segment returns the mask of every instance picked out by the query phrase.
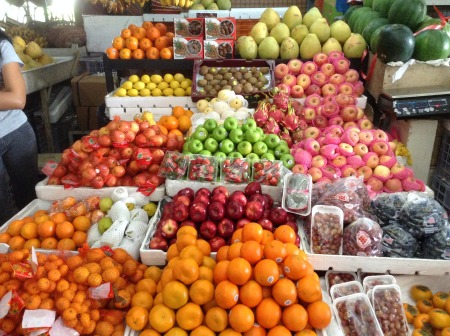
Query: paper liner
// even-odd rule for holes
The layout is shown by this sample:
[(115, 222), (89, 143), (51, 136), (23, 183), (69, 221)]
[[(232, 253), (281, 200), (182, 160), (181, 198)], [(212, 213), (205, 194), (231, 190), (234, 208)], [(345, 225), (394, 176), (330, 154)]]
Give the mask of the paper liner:
[(117, 220), (124, 220), (129, 221), (130, 219), (130, 213), (126, 205), (123, 201), (117, 201), (117, 202), (113, 204), (107, 215), (113, 220), (113, 222)]

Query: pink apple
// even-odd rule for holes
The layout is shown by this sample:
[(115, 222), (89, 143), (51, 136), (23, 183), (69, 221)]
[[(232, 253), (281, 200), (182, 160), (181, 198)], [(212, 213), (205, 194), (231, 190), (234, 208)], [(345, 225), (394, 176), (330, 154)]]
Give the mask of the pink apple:
[(359, 81), (353, 84), (354, 88), (354, 92), (357, 97), (361, 97), (363, 94), (365, 89), (363, 84), (362, 81)]
[(313, 57), (313, 61), (316, 65), (320, 67), (322, 65), (328, 62), (328, 58), (327, 54), (326, 54), (322, 52), (318, 52), (320, 53), (316, 53)]
[(319, 136), (321, 132), (320, 131), (317, 127), (311, 126), (304, 131), (305, 138), (312, 138), (317, 139)]
[(346, 129), (341, 137), (342, 142), (344, 142), (351, 145), (351, 146), (355, 146), (359, 141), (359, 133), (356, 129), (352, 128), (347, 128), (349, 129)]
[[(322, 115), (328, 118), (331, 118), (338, 115), (339, 113), (339, 106), (337, 103), (333, 102), (326, 102), (322, 104), (320, 110)], [(327, 85), (329, 85), (330, 84), (326, 84), (324, 87)]]
[(320, 105), (321, 105), (321, 96), (317, 94), (313, 94), (306, 97), (304, 104), (305, 107), (314, 107), (314, 108)]
[(395, 153), (397, 147), (397, 143), (393, 141), (388, 141), (389, 144), (392, 151)]
[(371, 176), (372, 176), (373, 172), (372, 168), (369, 167), (364, 165), (358, 168), (357, 167), (358, 176), (363, 176), (363, 179), (365, 183)]
[(313, 121), (317, 114), (315, 108), (313, 107), (305, 107), (302, 112), (303, 112), (303, 115), (306, 122), (310, 124)]
[(350, 83), (356, 83), (359, 79), (359, 75), (358, 71), (357, 71), (353, 69), (349, 69), (344, 75), (346, 77), (346, 81)]
[(332, 165), (326, 165), (326, 166), (321, 168), (323, 177), (326, 177), (332, 179), (336, 178), (341, 177), (341, 173), (342, 174), (339, 168), (331, 166)]
[(318, 85), (320, 88), (328, 82), (328, 78), (323, 72), (319, 71), (318, 71), (311, 75), (311, 80), (312, 84)]
[(289, 67), (289, 72), (293, 75), (298, 76), (296, 75), (300, 74), (303, 63), (301, 60), (297, 59), (292, 59), (287, 63), (288, 69)]
[(372, 151), (378, 154), (379, 156), (387, 154), (389, 150), (390, 150), (389, 145), (386, 141), (380, 140), (375, 140), (371, 143), (370, 147), (370, 151)]
[[(363, 109), (359, 107), (358, 108), (358, 113), (355, 121), (358, 121), (362, 119), (367, 119), (367, 118)], [(353, 105), (355, 105), (354, 103)]]
[(358, 125), (361, 130), (369, 130), (373, 129), (374, 125), (373, 124), (369, 119), (363, 118), (364, 119), (359, 119), (357, 122)]
[(304, 95), (304, 91), (303, 87), (297, 84), (295, 84), (291, 89), (291, 97), (296, 98), (302, 98)]
[(326, 166), (327, 164), (327, 159), (323, 156), (319, 154), (319, 155), (314, 155), (311, 161), (311, 166), (314, 167), (320, 168)]
[(377, 165), (373, 170), (373, 176), (374, 176), (383, 181), (383, 182), (392, 177), (392, 175), (390, 170), (388, 167), (381, 165)]
[(337, 86), (346, 81), (345, 76), (342, 74), (341, 74), (336, 73), (329, 77), (329, 83), (331, 83)]
[(327, 96), (335, 96), (337, 92), (337, 86), (331, 83), (327, 83), (323, 85), (321, 89), (322, 94), (324, 97)]
[(383, 191), (390, 193), (396, 192), (400, 192), (403, 190), (402, 181), (396, 178), (390, 178), (384, 182), (384, 186)]
[(316, 84), (313, 84), (309, 85), (305, 92), (307, 96), (315, 94), (320, 95), (321, 95), (322, 91), (320, 86)]
[(378, 140), (389, 141), (388, 136), (383, 130), (379, 129), (375, 129), (373, 130), (372, 131), (373, 135), (375, 140)]
[(320, 145), (316, 139), (312, 138), (308, 138), (304, 140), (303, 147), (304, 149), (313, 155), (317, 155), (319, 153), (320, 149)]
[(341, 168), (343, 167), (347, 164), (347, 160), (345, 156), (343, 155), (338, 155), (338, 156), (334, 158), (331, 162), (332, 165), (337, 168)]
[(333, 64), (335, 68), (336, 73), (343, 74), (345, 74), (350, 68), (350, 62), (347, 58), (343, 57), (344, 58), (337, 59), (333, 61)]
[(301, 73), (306, 74), (310, 76), (317, 71), (318, 68), (316, 64), (312, 61), (308, 61), (303, 63)]
[(280, 80), (286, 75), (289, 73), (289, 68), (287, 64), (283, 63), (280, 63), (275, 66), (274, 73), (275, 78)]
[(344, 107), (350, 105), (352, 105), (352, 101), (349, 95), (342, 93), (338, 93), (335, 98), (336, 101), (340, 107)]
[(334, 124), (331, 124), (324, 132), (324, 133), (333, 135), (334, 136), (340, 137), (342, 136), (344, 131), (342, 127), (338, 125)]
[(353, 105), (350, 105), (343, 107), (340, 112), (340, 114), (344, 122), (353, 121), (356, 119), (358, 112), (357, 106)]
[(373, 133), (368, 130), (364, 130), (364, 129), (359, 132), (358, 134), (359, 138), (359, 142), (364, 144), (366, 145), (370, 145), (372, 142), (374, 138), (373, 137)]
[(379, 179), (373, 176), (371, 176), (367, 179), (366, 183), (369, 187), (370, 186), (372, 191), (377, 193), (382, 191), (384, 186), (384, 182)]
[(307, 173), (311, 176), (313, 182), (315, 182), (322, 178), (323, 174), (321, 168), (316, 167), (313, 167), (309, 168)]
[(281, 81), (282, 83), (287, 85), (292, 88), (295, 84), (296, 86), (296, 76), (295, 76), (291, 74), (286, 74), (282, 79)]
[(284, 92), (288, 95), (290, 95), (291, 89), (292, 88), (288, 85), (284, 83), (280, 83), (276, 85), (276, 87), (280, 92)]
[(419, 179), (415, 178), (412, 176), (408, 176), (408, 177), (402, 180), (402, 186), (404, 191), (421, 191), (423, 192), (425, 190), (425, 186), (424, 182)]
[(293, 173), (307, 174), (308, 169), (305, 165), (299, 164), (295, 164), (291, 169)]
[(337, 59), (339, 59), (345, 57), (343, 52), (339, 51), (333, 51), (329, 53), (328, 58), (328, 62), (332, 63)]
[(395, 156), (387, 155), (381, 155), (379, 158), (379, 164), (385, 166), (389, 168), (392, 168), (397, 162), (397, 160)]
[(346, 121), (348, 122), (344, 122), (343, 126), (344, 130), (351, 128), (359, 129), (359, 128), (356, 122), (354, 121)]
[(349, 165), (347, 165), (341, 168), (342, 176), (342, 177), (346, 177), (353, 176), (358, 177), (359, 175), (356, 169)]
[(348, 157), (347, 158), (347, 163), (356, 169), (365, 165), (363, 160), (362, 160), (361, 156), (360, 156), (355, 153), (356, 154)]
[(397, 162), (390, 169), (392, 174), (394, 178), (397, 178), (401, 180), (409, 176), (409, 170), (403, 165)]
[(335, 144), (330, 144), (326, 145), (323, 145), (320, 150), (320, 154), (324, 156), (328, 160), (332, 160), (339, 155), (339, 146)]
[(299, 74), (297, 77), (297, 84), (303, 87), (304, 90), (306, 90), (309, 86), (311, 84), (311, 80), (309, 75), (303, 74)]
[(368, 149), (367, 145), (366, 145), (362, 143), (358, 143), (354, 146), (353, 146), (355, 154), (358, 155), (362, 157), (366, 154), (367, 154), (369, 150)]
[(330, 118), (329, 123), (329, 125), (336, 125), (343, 126), (344, 122), (341, 116), (337, 116)]
[(335, 66), (333, 64), (329, 63), (325, 63), (320, 66), (320, 71), (326, 75), (327, 77), (331, 77), (336, 71), (335, 70)]
[(354, 155), (354, 151), (353, 147), (349, 144), (343, 142), (339, 144), (339, 153), (344, 156), (347, 157)]
[(317, 114), (315, 118), (313, 120), (313, 126), (315, 126), (319, 128), (319, 129), (323, 129), (327, 127), (328, 125), (328, 119), (326, 116)]
[(339, 93), (343, 93), (348, 95), (352, 95), (354, 92), (353, 84), (352, 84), (348, 82), (343, 82), (345, 83), (341, 83), (338, 87), (338, 91)]
[(379, 158), (377, 154), (369, 151), (365, 154), (362, 157), (365, 164), (366, 165), (373, 169), (379, 165)]

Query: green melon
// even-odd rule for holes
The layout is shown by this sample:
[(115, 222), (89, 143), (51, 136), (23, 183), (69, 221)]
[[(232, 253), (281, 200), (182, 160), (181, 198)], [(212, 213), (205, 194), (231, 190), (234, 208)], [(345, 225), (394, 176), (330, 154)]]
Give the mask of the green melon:
[(362, 34), (363, 38), (366, 40), (367, 44), (370, 44), (371, 37), (375, 30), (389, 23), (387, 18), (377, 18), (372, 21), (363, 29)]
[(420, 61), (426, 61), (447, 58), (450, 53), (450, 38), (444, 31), (440, 30), (426, 30), (420, 33), (415, 36), (415, 46), (414, 50), (413, 57), (414, 58)]
[(357, 20), (354, 26), (353, 32), (357, 33), (362, 34), (362, 32), (367, 25), (374, 20), (380, 18), (380, 14), (378, 12), (374, 11), (371, 10), (366, 13), (363, 13)]
[(391, 6), (395, 0), (373, 0), (372, 9), (379, 12), (380, 13), (382, 17), (388, 17), (388, 13)]
[(415, 30), (418, 24), (423, 21), (427, 12), (427, 6), (424, 0), (410, 0), (406, 1), (400, 0), (396, 0), (392, 5), (389, 10), (388, 15), (388, 19), (390, 23), (395, 24), (402, 24), (408, 26), (411, 30)]
[(378, 28), (372, 33), (369, 44), (369, 49), (375, 54), (378, 46), (379, 36), (381, 31), (384, 26), (382, 26)]
[(347, 23), (348, 23), (348, 21), (352, 13), (357, 9), (363, 7), (361, 6), (351, 6), (345, 11), (343, 20)]
[(366, 7), (360, 7), (352, 12), (348, 20), (348, 24), (352, 32), (354, 31), (354, 27), (356, 22), (360, 17), (363, 13), (369, 12), (373, 11), (370, 8)]
[(366, 7), (372, 7), (373, 1), (374, 0), (364, 0), (363, 2), (363, 6)]
[[(415, 32), (417, 32), (424, 28), (425, 28), (431, 25), (436, 25), (441, 24), (441, 20), (440, 19), (430, 18), (432, 19), (425, 20), (420, 24), (416, 27)], [(447, 22), (443, 28), (442, 29), (450, 38), (450, 23)]]
[(409, 60), (413, 54), (415, 42), (414, 36), (412, 30), (407, 26), (400, 24), (388, 24), (380, 28), (376, 50), (377, 55), (380, 60), (385, 63), (398, 61), (405, 62)]

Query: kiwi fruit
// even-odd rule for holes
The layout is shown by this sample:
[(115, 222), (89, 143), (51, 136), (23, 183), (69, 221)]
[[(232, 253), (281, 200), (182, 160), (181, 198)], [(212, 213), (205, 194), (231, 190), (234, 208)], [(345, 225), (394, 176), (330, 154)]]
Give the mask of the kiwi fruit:
[(221, 74), (216, 74), (214, 78), (218, 80), (222, 80), (223, 79), (223, 75)]
[(243, 93), (242, 92), (242, 86), (238, 85), (236, 85), (233, 87), (233, 91), (237, 94)]
[(201, 66), (199, 70), (199, 74), (203, 76), (207, 74), (208, 73), (209, 67), (205, 65), (204, 65), (202, 66)]
[(260, 70), (262, 74), (268, 74), (269, 72), (269, 68), (267, 67), (261, 67)]
[(246, 72), (245, 74), (244, 72), (243, 78), (247, 80), (250, 80), (248, 79), (252, 78), (252, 73), (250, 72)]
[(197, 84), (199, 87), (205, 87), (207, 84), (208, 83), (206, 79), (200, 79)]
[(219, 74), (223, 75), (227, 73), (228, 72), (227, 68), (222, 68), (219, 70)]
[(224, 79), (222, 79), (219, 84), (223, 87), (224, 86), (228, 84), (228, 81)]
[(212, 81), (214, 78), (215, 77), (211, 74), (209, 73), (205, 75), (204, 78), (205, 79), (208, 81)]
[(209, 68), (209, 73), (213, 75), (216, 75), (218, 73), (218, 69), (216, 67), (213, 67)]
[(251, 83), (246, 83), (243, 88), (245, 93), (249, 93), (253, 92), (253, 87)]
[(231, 73), (227, 73), (223, 75), (223, 79), (227, 80), (227, 81), (231, 79), (233, 77)]
[(259, 80), (255, 77), (250, 77), (252, 78), (249, 78), (248, 82), (252, 84), (253, 85)]

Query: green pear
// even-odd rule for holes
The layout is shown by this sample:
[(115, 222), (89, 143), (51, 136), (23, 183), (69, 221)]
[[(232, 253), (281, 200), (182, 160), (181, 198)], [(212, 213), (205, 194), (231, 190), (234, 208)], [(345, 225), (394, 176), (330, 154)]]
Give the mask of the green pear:
[(108, 230), (113, 223), (112, 219), (109, 217), (104, 217), (100, 219), (98, 223), (98, 230), (100, 234), (102, 234), (107, 230)]
[(328, 55), (333, 51), (342, 51), (342, 47), (341, 45), (335, 38), (331, 37), (322, 45), (322, 52)]
[(230, 10), (231, 8), (231, 1), (229, 0), (218, 0), (217, 3), (219, 10)]
[(212, 3), (207, 7), (205, 8), (208, 10), (219, 10), (218, 5), (216, 3)]
[(290, 36), (296, 40), (296, 41), (299, 45), (300, 46), (306, 36), (309, 32), (307, 25), (301, 24), (296, 26), (291, 30)]
[(146, 204), (141, 208), (147, 213), (148, 217), (152, 217), (156, 212), (157, 208), (157, 205), (155, 203), (151, 202), (150, 202)]
[(309, 29), (314, 22), (315, 21), (318, 19), (322, 18), (322, 14), (321, 13), (317, 7), (312, 7), (303, 17), (303, 21), (302, 23), (306, 25), (308, 28)]
[(314, 55), (322, 50), (320, 41), (316, 35), (314, 34), (308, 34), (303, 41), (300, 47), (300, 55), (302, 59), (312, 59)]
[(282, 42), (280, 46), (280, 58), (283, 59), (294, 59), (298, 58), (299, 54), (299, 46), (297, 42), (291, 37), (286, 37)]
[(361, 34), (353, 33), (351, 35), (346, 41), (343, 46), (343, 51), (346, 58), (360, 58), (365, 50), (366, 50), (367, 45), (365, 40), (364, 39)]
[(287, 25), (281, 22), (279, 22), (270, 30), (270, 34), (269, 35), (274, 37), (278, 44), (282, 44), (281, 43), (284, 39), (285, 38), (290, 36), (290, 31)]
[(336, 20), (330, 27), (330, 36), (336, 39), (339, 43), (344, 44), (345, 41), (349, 38), (351, 34), (351, 30), (347, 23), (342, 20)]
[(302, 15), (300, 10), (298, 6), (293, 5), (289, 7), (283, 16), (282, 21), (284, 23), (288, 26), (291, 31), (296, 25), (302, 24)]
[(99, 206), (100, 210), (106, 213), (109, 211), (113, 204), (113, 200), (109, 197), (102, 197), (99, 202)]
[(330, 28), (326, 19), (324, 18), (320, 18), (313, 22), (309, 29), (309, 33), (311, 33), (316, 34), (319, 39), (320, 42), (323, 43), (327, 41), (330, 36)]
[(275, 38), (273, 36), (269, 36), (262, 40), (258, 47), (258, 54), (259, 58), (264, 59), (277, 59), (279, 56), (279, 45)]
[(266, 24), (269, 31), (278, 23), (281, 21), (279, 14), (273, 9), (271, 8), (266, 8), (261, 15), (259, 22), (263, 22)]
[(214, 0), (202, 0), (201, 3), (206, 9), (210, 4), (214, 3)]
[(258, 52), (258, 46), (253, 37), (249, 36), (245, 36), (239, 43), (239, 53), (242, 58), (245, 59), (251, 60), (257, 58)]
[(263, 22), (258, 22), (253, 26), (251, 30), (250, 35), (258, 45), (259, 45), (262, 40), (266, 37), (267, 37), (269, 32), (268, 31), (267, 25)]

